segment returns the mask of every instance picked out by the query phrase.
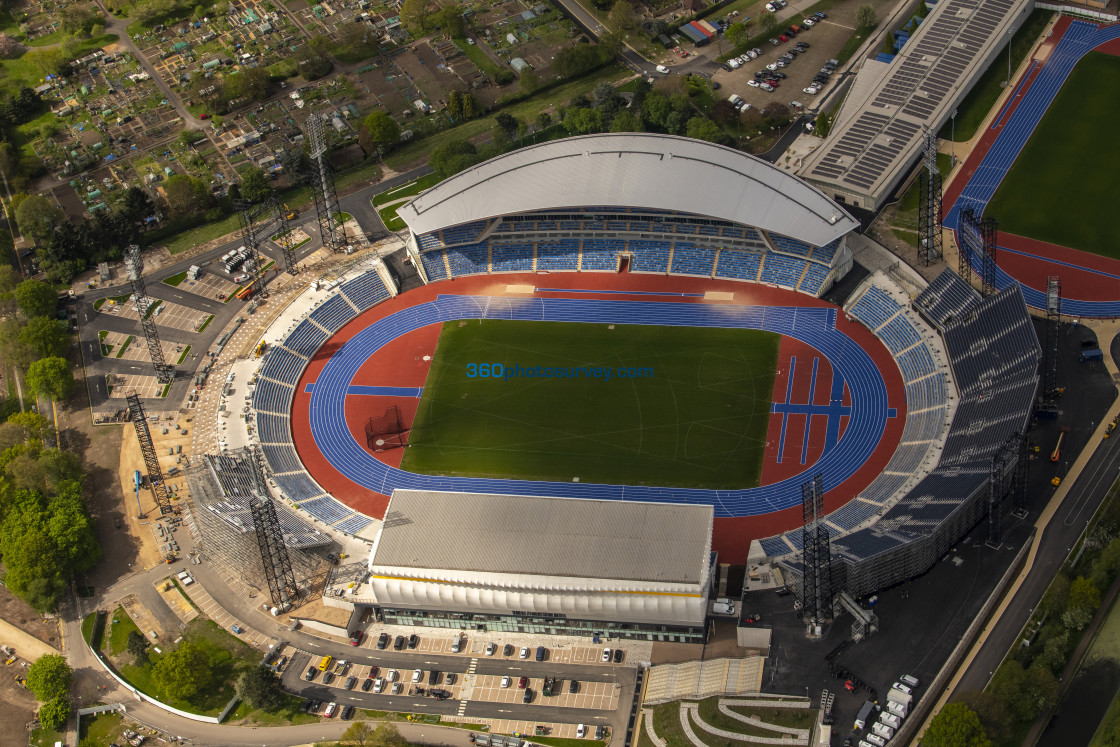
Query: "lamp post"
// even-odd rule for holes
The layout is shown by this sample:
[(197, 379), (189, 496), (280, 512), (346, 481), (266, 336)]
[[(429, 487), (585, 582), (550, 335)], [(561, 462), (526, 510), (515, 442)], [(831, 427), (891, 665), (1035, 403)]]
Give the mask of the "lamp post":
[(952, 165), (955, 166), (955, 118), (958, 114), (958, 110), (954, 109), (951, 115), (952, 130), (951, 143), (951, 153)]
[(1009, 40), (1008, 45), (1008, 72), (1007, 85), (1010, 86), (1011, 80), (1011, 59), (1012, 55), (1011, 51), (1013, 36), (1015, 30), (1014, 26), (1010, 26), (1008, 33)]

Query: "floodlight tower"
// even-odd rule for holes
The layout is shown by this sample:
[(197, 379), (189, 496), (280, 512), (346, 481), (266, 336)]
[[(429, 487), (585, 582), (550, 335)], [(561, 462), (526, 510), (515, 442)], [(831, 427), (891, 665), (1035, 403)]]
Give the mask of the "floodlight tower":
[(996, 286), (997, 264), (997, 222), (994, 218), (986, 217), (980, 223), (980, 233), (983, 241), (982, 292), (985, 296), (992, 295), (998, 290)]
[(833, 594), (830, 549), (830, 540), (827, 528), (823, 524), (824, 511), (823, 500), (823, 481), (820, 473), (802, 485), (803, 504), (803, 548), (802, 617), (809, 626), (811, 635), (819, 635), (821, 627), (833, 619)]
[(129, 245), (125, 252), (124, 261), (127, 275), (132, 287), (133, 294), (157, 379), (162, 385), (172, 381), (174, 374), (172, 366), (167, 363), (164, 357), (154, 317), (150, 316), (151, 301), (147, 296), (142, 274), (143, 268), (143, 260), (139, 246)]
[(254, 266), (252, 285), (254, 295), (263, 293), (265, 282), (262, 270), (264, 263), (259, 246), (266, 237), (275, 236), (274, 240), (281, 248), (285, 270), (290, 274), (296, 274), (294, 252), (286, 215), (278, 198), (274, 194), (266, 201), (257, 205), (241, 202), (236, 205), (242, 234), (242, 239), (249, 250)]
[(924, 181), (919, 174), (920, 188), (919, 211), (919, 237), (918, 262), (929, 267), (943, 257), (941, 224), (942, 204), (942, 179), (937, 164), (937, 135), (927, 128), (925, 135), (925, 153), (924, 157), (926, 174)]
[(326, 136), (322, 116), (313, 113), (308, 117), (307, 126), (311, 149), (310, 154), (315, 170), (312, 186), (315, 206), (323, 245), (335, 252), (343, 251), (347, 243), (345, 227), (342, 221), (335, 225), (335, 216), (341, 214), (332, 171), (327, 154)]
[(1062, 294), (1061, 279), (1057, 276), (1049, 276), (1047, 280), (1046, 307), (1046, 335), (1043, 367), (1043, 399), (1048, 403), (1053, 403), (1059, 395), (1059, 389), (1057, 381), (1058, 369), (1058, 355)]

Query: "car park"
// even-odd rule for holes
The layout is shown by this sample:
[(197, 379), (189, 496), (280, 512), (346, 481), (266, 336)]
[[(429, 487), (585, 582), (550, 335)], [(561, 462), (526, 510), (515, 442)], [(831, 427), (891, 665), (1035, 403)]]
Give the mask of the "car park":
[(408, 639), (407, 646), (410, 649), (415, 649), (418, 645), (419, 640), (419, 636), (415, 634), (411, 634)]
[(334, 673), (327, 671), (329, 672), (324, 672), (322, 680), (322, 684), (328, 685), (332, 682), (334, 678)]
[(526, 688), (523, 696), (522, 701), (524, 704), (528, 704), (532, 702), (534, 694), (534, 691), (530, 688)]
[(369, 692), (374, 685), (379, 680), (369, 679), (367, 678), (363, 683), (361, 687), (363, 692)]
[(528, 679), (526, 676), (520, 676), (518, 683), (518, 688), (523, 689), (527, 687)]
[(303, 709), (305, 713), (316, 713), (321, 706), (321, 702), (317, 700), (310, 699), (305, 702)]
[(332, 718), (336, 712), (338, 708), (338, 703), (332, 702), (327, 705), (327, 707), (323, 713), (323, 716), (327, 718)]
[(383, 650), (387, 648), (390, 638), (389, 634), (382, 632), (378, 638), (377, 647), (379, 650)]
[(351, 646), (359, 646), (364, 636), (363, 631), (355, 630), (350, 633), (349, 642)]
[(605, 739), (606, 735), (606, 727), (603, 725), (596, 725), (595, 740), (601, 740)]
[(178, 574), (178, 578), (184, 587), (193, 584), (193, 580), (187, 571), (184, 570)]
[(509, 688), (512, 682), (511, 677), (507, 676), (503, 676), (500, 682), (500, 687), (505, 688)]

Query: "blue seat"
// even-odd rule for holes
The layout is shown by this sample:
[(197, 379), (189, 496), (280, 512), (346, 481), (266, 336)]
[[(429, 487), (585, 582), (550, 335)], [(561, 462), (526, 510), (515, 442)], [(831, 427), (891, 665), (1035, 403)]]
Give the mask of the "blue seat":
[(333, 528), (349, 534), (356, 534), (373, 523), (371, 518), (358, 514), (355, 515), (333, 526)]
[(356, 317), (357, 313), (351, 305), (340, 295), (334, 295), (313, 311), (308, 317), (331, 332), (335, 332), (347, 322)]
[(434, 251), (421, 254), (421, 260), (426, 274), (430, 282), (433, 282), (447, 278), (447, 270), (444, 261), (444, 255), (442, 251)]
[(492, 272), (527, 272), (532, 270), (533, 256), (533, 244), (496, 244), (491, 245)]
[(294, 386), (297, 382), (301, 373), (306, 366), (308, 361), (294, 354), (282, 346), (273, 346), (267, 353), (264, 362), (258, 371), (261, 376)]
[(303, 470), (303, 466), (291, 444), (279, 445), (262, 444), (261, 449), (267, 463), (274, 473), (297, 472)]
[(877, 334), (893, 354), (897, 354), (922, 340), (919, 335), (905, 315), (899, 314), (878, 330)]
[(488, 244), (475, 244), (453, 247), (445, 250), (453, 277), (488, 273), (489, 253)]
[(762, 273), (759, 279), (764, 283), (772, 283), (786, 288), (795, 289), (800, 281), (806, 266), (805, 260), (769, 252), (766, 256), (763, 266)]
[(812, 249), (812, 245), (805, 242), (787, 237), (779, 234), (769, 233), (768, 235), (777, 252), (778, 251), (803, 257), (809, 257)]
[(328, 335), (316, 325), (305, 319), (282, 341), (284, 347), (306, 358), (310, 358), (326, 340)]
[(340, 503), (330, 496), (323, 496), (299, 503), (298, 507), (306, 511), (312, 516), (328, 524), (333, 524), (352, 515), (354, 511)]
[(284, 495), (294, 501), (302, 500), (322, 495), (323, 491), (310, 479), (306, 472), (301, 472), (282, 475), (274, 475), (274, 479)]
[(810, 262), (805, 275), (800, 284), (798, 290), (818, 297), (822, 287), (830, 271), (828, 267), (814, 262)]
[(732, 279), (739, 279), (753, 281), (757, 281), (761, 258), (761, 254), (751, 252), (728, 249), (722, 249), (719, 254), (715, 276)]
[(259, 438), (262, 443), (291, 443), (291, 433), (290, 422), (287, 416), (271, 414), (257, 410), (256, 414), (257, 430)]
[(673, 274), (693, 275), (708, 277), (712, 275), (716, 252), (714, 248), (698, 246), (694, 244), (679, 241), (674, 243), (672, 270)]
[(629, 247), (634, 254), (631, 270), (637, 272), (643, 272), (664, 273), (668, 271), (669, 255), (671, 243), (666, 241), (635, 240), (630, 240)]
[(593, 270), (613, 271), (617, 269), (617, 262), (618, 252), (626, 249), (626, 242), (622, 240), (610, 239), (585, 239), (583, 242), (581, 270)]
[(851, 314), (873, 330), (883, 325), (889, 319), (900, 311), (901, 307), (884, 291), (875, 286), (870, 286), (860, 299), (849, 310)]
[(349, 281), (342, 286), (341, 290), (352, 303), (363, 311), (372, 307), (378, 303), (389, 298), (389, 293), (386, 289), (380, 275), (375, 271), (369, 271), (358, 277)]
[(563, 239), (558, 241), (538, 242), (536, 246), (537, 260), (537, 269), (549, 271), (558, 270), (576, 270), (579, 257), (579, 241), (575, 239)]
[(258, 377), (251, 400), (254, 408), (259, 411), (264, 411), (281, 414), (287, 414), (290, 410), (295, 388)]

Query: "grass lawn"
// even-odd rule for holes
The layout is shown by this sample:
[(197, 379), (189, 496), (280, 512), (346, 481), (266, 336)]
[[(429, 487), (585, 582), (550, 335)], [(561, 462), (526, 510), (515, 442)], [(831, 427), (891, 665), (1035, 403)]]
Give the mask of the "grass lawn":
[(209, 324), (214, 318), (214, 315), (210, 315), (203, 323), (198, 329), (197, 333), (201, 333)]
[(135, 338), (131, 334), (122, 344), (120, 348), (115, 357), (119, 359), (121, 358)]
[(385, 207), (378, 210), (378, 215), (388, 230), (401, 230), (407, 225), (403, 219), (399, 217), (398, 212), (399, 208), (407, 204), (407, 199), (389, 207)]
[(112, 352), (114, 346), (105, 343), (104, 340), (108, 334), (108, 331), (102, 330), (98, 332), (98, 334), (100, 343), (101, 355), (107, 358)]
[[(989, 67), (966, 96), (959, 107), (954, 129), (952, 121), (947, 122), (938, 134), (941, 139), (952, 139), (955, 133), (955, 142), (966, 142), (974, 136), (1004, 90), (1003, 82), (1007, 79), (1008, 58), (1006, 44)], [(1034, 10), (1023, 25), (1015, 33), (1012, 39), (1011, 58), (1013, 71), (1019, 66), (1024, 58), (1032, 49), (1052, 15), (1052, 11)]]
[[(1077, 64), (1002, 182), (984, 214), (998, 219), (1000, 230), (1120, 260), (1120, 247), (1115, 240), (1115, 226), (1109, 216), (1114, 208), (1112, 190), (1107, 185), (1120, 168), (1120, 150), (1107, 146), (1108, 134), (1114, 126), (1120, 92), (1120, 57), (1091, 51)], [(1099, 105), (1085, 106), (1086, 101), (1096, 101)]]
[(106, 747), (120, 737), (122, 729), (122, 716), (118, 713), (105, 713), (92, 716), (82, 717), (81, 724), (80, 741), (85, 745), (88, 739), (90, 744)]
[(114, 612), (110, 621), (110, 635), (108, 641), (108, 649), (107, 653), (111, 656), (117, 656), (127, 652), (127, 641), (129, 633), (133, 631), (140, 632), (133, 620), (122, 608), (118, 607)]
[(151, 304), (146, 310), (144, 316), (145, 319), (151, 317), (156, 310), (162, 303), (162, 299), (155, 299)]
[(455, 43), (468, 59), (486, 75), (493, 76), (505, 69), (500, 66), (481, 49), (476, 45), (469, 44), (464, 40), (455, 40)]
[(30, 731), (30, 744), (36, 747), (52, 747), (57, 743), (65, 743), (66, 739), (66, 731), (58, 732), (42, 728), (38, 728)]
[(181, 365), (186, 358), (189, 353), (191, 349), (191, 345), (187, 345), (180, 356), (178, 360), (176, 365)]
[(375, 195), (372, 201), (373, 206), (378, 207), (397, 200), (415, 195), (438, 184), (442, 179), (438, 174), (432, 173), (394, 189)]
[(186, 278), (188, 272), (184, 271), (164, 279), (162, 282), (171, 286), (179, 286)]
[[(488, 320), (481, 323), (445, 323), (411, 433), (402, 469), (428, 474), (545, 480), (715, 488), (744, 488), (758, 485), (768, 423), (779, 336), (755, 330), (593, 324)], [(469, 363), (517, 367), (608, 367), (611, 378), (560, 377), (548, 378), (468, 378)], [(618, 368), (641, 369), (619, 377)]]
[(227, 723), (242, 722), (247, 725), (264, 726), (277, 726), (296, 725), (319, 722), (321, 717), (303, 712), (304, 699), (292, 695), (284, 694), (284, 699), (281, 705), (273, 711), (255, 710), (245, 702), (241, 702), (228, 717)]
[[(192, 642), (208, 654), (214, 677), (214, 685), (195, 695), (191, 701), (173, 700), (164, 700), (168, 705), (203, 715), (218, 715), (233, 695), (233, 683), (241, 672), (260, 663), (260, 655), (253, 649), (217, 626), (212, 620), (197, 618), (188, 624), (183, 638)], [(120, 674), (134, 686), (147, 693), (158, 696), (152, 677), (153, 664), (162, 656), (154, 650), (157, 646), (167, 652), (167, 643), (159, 642), (149, 648), (149, 663), (141, 667), (131, 663), (119, 666)]]

